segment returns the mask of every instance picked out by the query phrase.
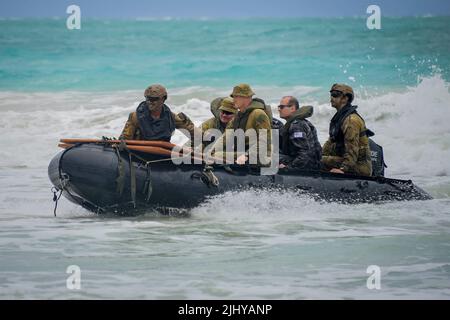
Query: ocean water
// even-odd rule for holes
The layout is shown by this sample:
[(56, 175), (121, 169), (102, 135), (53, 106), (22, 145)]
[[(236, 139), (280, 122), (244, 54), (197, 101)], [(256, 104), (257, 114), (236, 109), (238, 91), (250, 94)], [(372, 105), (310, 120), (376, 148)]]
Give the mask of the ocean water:
[[(450, 299), (450, 17), (384, 18), (381, 30), (369, 31), (363, 18), (329, 19), (168, 20), (82, 20), (82, 30), (68, 31), (63, 19), (23, 20), (0, 19), (0, 299), (393, 299)], [(168, 104), (174, 111), (187, 113), (197, 125), (210, 117), (209, 103), (214, 97), (228, 95), (235, 83), (250, 82), (257, 94), (275, 108), (281, 96), (289, 94), (297, 96), (302, 104), (314, 104), (315, 112), (312, 118), (322, 143), (327, 139), (328, 124), (334, 112), (329, 105), (328, 87), (335, 82), (345, 82), (353, 86), (357, 95), (355, 101), (369, 128), (376, 132), (375, 140), (384, 147), (388, 177), (411, 179), (433, 196), (434, 200), (352, 205), (322, 202), (290, 192), (256, 191), (234, 192), (212, 198), (183, 218), (165, 217), (151, 211), (140, 217), (97, 216), (62, 199), (55, 219), (47, 171), (48, 162), (59, 151), (57, 144), (61, 137), (118, 137), (129, 113), (141, 102), (145, 86), (156, 82), (166, 85), (169, 92)], [(76, 264), (81, 270), (81, 290), (71, 290), (66, 287), (67, 267)], [(367, 268), (372, 265), (380, 266), (382, 288), (373, 290), (367, 288)], [(176, 133), (172, 142), (182, 143), (184, 138)]]

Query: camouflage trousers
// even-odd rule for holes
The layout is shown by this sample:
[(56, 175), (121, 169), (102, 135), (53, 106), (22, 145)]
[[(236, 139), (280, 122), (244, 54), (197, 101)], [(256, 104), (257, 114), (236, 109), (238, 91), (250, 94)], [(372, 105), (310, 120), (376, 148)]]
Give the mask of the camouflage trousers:
[[(343, 157), (335, 156), (323, 156), (321, 160), (321, 166), (322, 170), (328, 171), (334, 168), (339, 168), (341, 167), (344, 160), (344, 158)], [(364, 176), (371, 176), (371, 168), (370, 163), (364, 162), (358, 162), (354, 169), (347, 172), (346, 173)]]

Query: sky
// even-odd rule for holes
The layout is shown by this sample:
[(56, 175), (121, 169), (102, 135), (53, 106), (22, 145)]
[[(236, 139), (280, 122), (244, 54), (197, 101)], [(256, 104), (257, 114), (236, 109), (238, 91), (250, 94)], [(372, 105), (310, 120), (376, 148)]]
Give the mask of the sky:
[(128, 0), (124, 1), (110, 0), (0, 0), (0, 17), (6, 18), (37, 17), (67, 17), (66, 9), (69, 5), (74, 4), (80, 6), (82, 17), (101, 18), (163, 18), (167, 17), (180, 18), (236, 18), (259, 17), (332, 17), (355, 16), (367, 16), (366, 10), (369, 5), (374, 4), (380, 7), (382, 16), (401, 16), (450, 15), (450, 0), (310, 0), (177, 0)]

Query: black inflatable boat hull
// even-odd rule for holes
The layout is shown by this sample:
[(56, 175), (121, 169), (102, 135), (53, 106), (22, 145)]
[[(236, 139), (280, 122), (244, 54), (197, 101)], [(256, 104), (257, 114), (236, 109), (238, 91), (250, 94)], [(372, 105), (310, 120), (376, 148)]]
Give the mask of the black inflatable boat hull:
[[(350, 203), (401, 200), (426, 200), (431, 198), (428, 194), (408, 180), (364, 177), (320, 172), (308, 172), (296, 170), (281, 170), (275, 175), (260, 175), (249, 167), (233, 165), (227, 168), (215, 165), (213, 172), (219, 182), (218, 187), (209, 185), (207, 179), (202, 178), (203, 165), (175, 165), (170, 161), (156, 162), (149, 164), (149, 169), (140, 161), (133, 158), (133, 165), (135, 173), (135, 197), (132, 196), (132, 183), (129, 156), (127, 152), (118, 152), (109, 146), (90, 144), (83, 144), (62, 151), (53, 158), (48, 167), (49, 178), (54, 186), (63, 191), (63, 195), (71, 201), (95, 212), (118, 212), (123, 213), (144, 210), (150, 208), (192, 208), (202, 203), (207, 197), (233, 190), (242, 190), (248, 188), (263, 188), (288, 189), (308, 194), (317, 199)], [(151, 160), (163, 159), (165, 157), (138, 153), (142, 157)], [(119, 165), (122, 165), (122, 189), (119, 182)]]

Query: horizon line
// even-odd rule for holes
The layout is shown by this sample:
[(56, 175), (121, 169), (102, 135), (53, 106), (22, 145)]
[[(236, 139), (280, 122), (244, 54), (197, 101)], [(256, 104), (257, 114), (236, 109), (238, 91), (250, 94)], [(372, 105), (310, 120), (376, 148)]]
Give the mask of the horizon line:
[[(367, 18), (367, 15), (330, 16), (259, 16), (237, 17), (210, 17), (206, 16), (192, 17), (160, 16), (125, 17), (123, 17), (82, 16), (83, 19), (102, 20), (123, 20), (146, 21), (160, 21), (183, 20), (194, 20), (198, 21), (217, 20), (234, 20), (267, 19), (340, 19), (344, 19), (348, 18), (355, 19)], [(70, 15), (64, 16), (0, 16), (0, 20), (18, 20), (33, 19), (37, 20), (42, 19), (52, 19), (56, 20), (61, 19), (65, 19)], [(383, 15), (382, 18), (437, 18), (450, 17), (450, 14), (422, 14), (418, 15)]]

